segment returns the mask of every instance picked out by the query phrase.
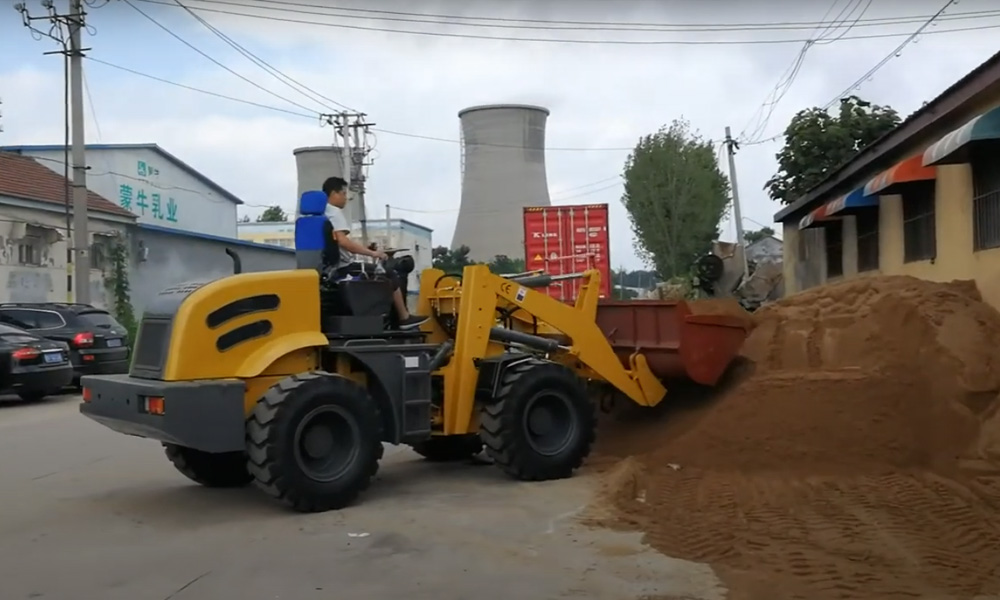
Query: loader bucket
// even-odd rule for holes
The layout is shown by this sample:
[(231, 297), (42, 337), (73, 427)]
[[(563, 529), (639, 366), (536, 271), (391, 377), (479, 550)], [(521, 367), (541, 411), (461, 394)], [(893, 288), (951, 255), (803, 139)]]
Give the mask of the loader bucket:
[(686, 301), (642, 300), (601, 301), (597, 313), (597, 323), (608, 339), (620, 361), (627, 367), (631, 355), (638, 352), (644, 355), (652, 372), (663, 380), (689, 380), (704, 385), (715, 385), (739, 352), (748, 334), (751, 321), (748, 312), (745, 317), (731, 314), (697, 314)]

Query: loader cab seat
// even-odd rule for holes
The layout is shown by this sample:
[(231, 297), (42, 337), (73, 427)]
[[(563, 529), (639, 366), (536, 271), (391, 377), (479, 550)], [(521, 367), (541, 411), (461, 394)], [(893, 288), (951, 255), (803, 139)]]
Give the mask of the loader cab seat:
[(321, 329), (324, 333), (349, 336), (377, 335), (385, 331), (385, 322), (392, 309), (392, 286), (387, 280), (365, 277), (361, 271), (347, 274), (353, 279), (336, 281), (333, 274), (339, 261), (340, 251), (339, 246), (333, 236), (332, 226), (326, 216), (327, 196), (321, 191), (308, 191), (302, 194), (299, 203), (299, 215), (295, 223), (296, 267), (304, 269), (316, 269), (320, 274)]

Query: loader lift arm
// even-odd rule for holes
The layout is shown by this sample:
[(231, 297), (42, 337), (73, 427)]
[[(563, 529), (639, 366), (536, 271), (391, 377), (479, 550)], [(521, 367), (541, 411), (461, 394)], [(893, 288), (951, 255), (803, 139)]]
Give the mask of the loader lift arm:
[(458, 304), (454, 351), (448, 364), (441, 371), (452, 370), (446, 381), (445, 397), (454, 400), (444, 402), (443, 434), (463, 433), (469, 430), (479, 370), (472, 368), (476, 361), (490, 355), (491, 335), (495, 325), (498, 307), (516, 307), (570, 338), (570, 345), (552, 345), (552, 358), (576, 370), (581, 376), (604, 381), (640, 405), (651, 406), (658, 404), (667, 391), (649, 368), (643, 356), (637, 352), (630, 357), (630, 370), (623, 366), (596, 320), (600, 279), (600, 272), (592, 269), (583, 275), (584, 283), (574, 306), (567, 305), (529, 286), (526, 282), (494, 275), (486, 265), (472, 265), (464, 268), (461, 287), (461, 298)]

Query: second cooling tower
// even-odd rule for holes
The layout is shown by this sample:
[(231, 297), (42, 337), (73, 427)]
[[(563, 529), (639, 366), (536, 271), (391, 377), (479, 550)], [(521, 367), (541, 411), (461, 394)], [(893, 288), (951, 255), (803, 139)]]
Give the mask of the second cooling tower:
[(486, 262), (498, 255), (506, 255), (512, 258), (523, 258), (523, 206), (550, 206), (545, 163), (545, 128), (549, 110), (543, 107), (514, 104), (500, 104), (466, 108), (459, 112), (462, 132), (462, 182), (461, 203), (451, 247), (469, 246), (471, 260)]

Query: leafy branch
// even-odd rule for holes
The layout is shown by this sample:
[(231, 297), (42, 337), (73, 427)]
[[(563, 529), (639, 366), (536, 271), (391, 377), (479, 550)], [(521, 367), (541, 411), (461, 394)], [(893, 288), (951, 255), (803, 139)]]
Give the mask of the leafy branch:
[(109, 256), (110, 268), (105, 278), (105, 285), (111, 295), (112, 312), (116, 320), (128, 331), (128, 346), (133, 348), (138, 324), (131, 301), (130, 292), (129, 269), (129, 253), (125, 241), (116, 237), (109, 247)]

